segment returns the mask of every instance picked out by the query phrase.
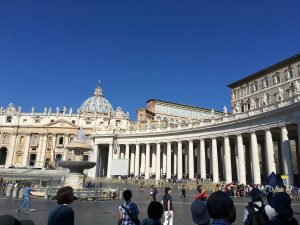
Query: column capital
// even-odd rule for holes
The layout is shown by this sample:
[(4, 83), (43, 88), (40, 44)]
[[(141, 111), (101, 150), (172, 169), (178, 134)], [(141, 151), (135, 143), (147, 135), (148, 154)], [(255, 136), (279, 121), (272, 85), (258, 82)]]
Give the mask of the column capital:
[(286, 124), (279, 124), (279, 127), (282, 129), (287, 129), (286, 126)]
[(271, 128), (265, 128), (264, 131), (267, 132), (271, 132)]

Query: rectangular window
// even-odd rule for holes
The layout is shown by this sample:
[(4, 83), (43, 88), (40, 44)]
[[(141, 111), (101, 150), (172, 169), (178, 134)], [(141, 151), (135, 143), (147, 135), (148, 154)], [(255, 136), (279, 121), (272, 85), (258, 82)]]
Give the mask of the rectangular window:
[(75, 124), (75, 120), (72, 120), (72, 124)]
[(263, 89), (264, 88), (268, 88), (269, 87), (269, 83), (268, 78), (265, 78), (262, 82)]
[(286, 80), (292, 79), (293, 77), (293, 72), (290, 68), (290, 70), (288, 70), (285, 72), (285, 76)]
[(280, 83), (280, 74), (275, 74), (273, 78), (273, 83), (276, 84)]
[(257, 82), (253, 84), (252, 87), (252, 92), (257, 92), (258, 90), (258, 86)]
[(7, 116), (6, 119), (6, 123), (11, 123), (12, 121), (12, 116)]
[(27, 123), (27, 119), (23, 119), (23, 123)]
[(36, 154), (30, 154), (29, 166), (35, 166), (36, 158)]

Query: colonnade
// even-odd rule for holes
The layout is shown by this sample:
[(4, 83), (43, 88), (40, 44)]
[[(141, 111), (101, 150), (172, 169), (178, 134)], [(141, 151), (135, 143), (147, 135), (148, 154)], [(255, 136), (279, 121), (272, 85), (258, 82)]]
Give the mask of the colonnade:
[[(288, 175), (288, 185), (294, 185), (294, 177), (293, 164), (289, 137), (287, 128), (284, 126), (262, 130), (254, 130), (246, 132), (215, 135), (208, 135), (195, 138), (162, 139), (161, 141), (139, 141), (135, 143), (122, 143), (121, 140), (115, 152), (113, 143), (109, 145), (107, 177), (111, 178), (111, 165), (112, 159), (129, 159), (130, 171), (130, 175), (138, 177), (144, 177), (145, 180), (153, 178), (157, 180), (164, 178), (168, 179), (173, 178), (181, 179), (185, 177), (193, 180), (196, 176), (205, 179), (210, 177), (215, 184), (224, 179), (227, 184), (237, 180), (240, 184), (253, 183), (258, 184), (262, 183), (262, 179), (273, 172)], [(278, 145), (278, 152), (280, 160), (276, 162), (275, 157), (273, 137), (275, 134)], [(281, 171), (277, 171), (276, 163), (282, 163)]]

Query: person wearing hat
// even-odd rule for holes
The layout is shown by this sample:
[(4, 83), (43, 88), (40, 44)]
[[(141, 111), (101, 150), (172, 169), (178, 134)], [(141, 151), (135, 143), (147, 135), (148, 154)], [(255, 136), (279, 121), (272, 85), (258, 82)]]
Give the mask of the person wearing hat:
[(3, 225), (34, 225), (33, 221), (29, 220), (17, 220), (16, 218), (11, 215), (4, 215), (0, 216), (0, 222), (1, 220), (0, 224)]
[(204, 192), (202, 185), (198, 185), (197, 188), (198, 193), (196, 196), (194, 201), (191, 206), (192, 219), (195, 224), (202, 225), (209, 225), (210, 221), (210, 218), (207, 209), (207, 201), (208, 197)]
[(257, 188), (255, 188), (250, 192), (251, 200), (252, 200), (244, 210), (243, 219), (244, 224), (247, 224), (249, 220), (249, 208), (254, 208), (255, 211), (259, 211), (260, 208), (262, 208), (267, 216), (269, 220), (270, 220), (276, 216), (276, 213), (274, 209), (265, 201), (266, 197), (266, 196), (262, 191)]
[(297, 220), (293, 217), (293, 211), (291, 207), (291, 199), (289, 195), (284, 192), (280, 192), (274, 195), (275, 196), (270, 195), (268, 199), (269, 204), (274, 208), (277, 214), (277, 215), (274, 220), (268, 222), (266, 225), (298, 225), (298, 224)]

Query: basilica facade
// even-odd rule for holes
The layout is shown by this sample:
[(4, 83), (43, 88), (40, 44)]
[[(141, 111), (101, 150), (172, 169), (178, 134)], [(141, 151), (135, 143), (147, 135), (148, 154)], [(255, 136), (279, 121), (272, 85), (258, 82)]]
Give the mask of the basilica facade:
[(65, 149), (66, 145), (73, 141), (79, 128), (83, 127), (88, 140), (93, 147), (93, 151), (84, 155), (84, 160), (95, 161), (97, 166), (88, 171), (89, 176), (112, 177), (112, 163), (114, 159), (129, 159), (129, 175), (158, 180), (164, 178), (210, 178), (216, 183), (220, 181), (258, 184), (264, 182), (267, 175), (273, 172), (287, 176), (288, 185), (299, 183), (300, 165), (299, 145), (300, 135), (300, 53), (255, 73), (229, 85), (231, 92), (231, 111), (224, 106), (223, 111), (219, 111), (154, 99), (147, 100), (146, 107), (137, 109), (137, 121), (131, 121), (128, 113), (124, 112), (121, 107), (113, 108), (110, 102), (104, 97), (100, 82), (93, 95), (85, 101), (75, 113), (72, 108), (45, 108), (43, 112), (36, 112), (33, 106), (31, 112), (22, 112), (21, 107), (16, 107), (11, 103), (6, 107), (0, 107), (0, 167), (31, 168), (39, 169), (58, 166), (60, 160), (73, 160), (73, 153)]

